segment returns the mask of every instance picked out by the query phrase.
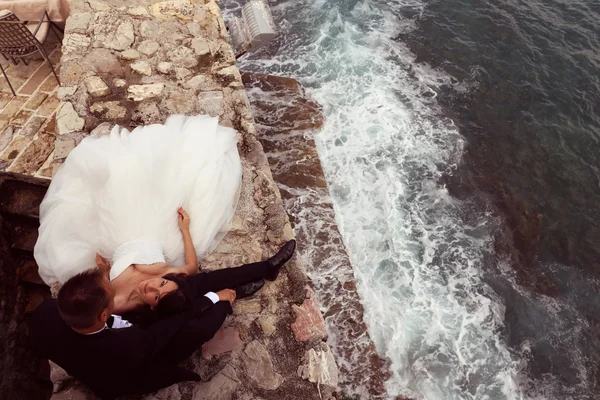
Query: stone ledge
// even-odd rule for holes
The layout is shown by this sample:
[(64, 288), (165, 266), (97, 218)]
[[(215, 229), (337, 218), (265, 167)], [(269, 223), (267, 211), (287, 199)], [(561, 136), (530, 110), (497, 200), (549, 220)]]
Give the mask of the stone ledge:
[[(106, 134), (115, 123), (131, 128), (138, 125), (164, 121), (170, 115), (177, 113), (192, 115), (204, 113), (219, 117), (221, 124), (236, 129), (239, 140), (238, 147), (242, 161), (243, 179), (239, 203), (232, 228), (215, 251), (200, 262), (202, 269), (218, 269), (266, 258), (294, 236), (261, 144), (257, 139), (253, 115), (216, 1), (180, 0), (157, 2), (146, 0), (131, 1), (123, 8), (118, 1), (73, 0), (71, 4), (73, 22), (67, 24), (61, 79), (66, 85), (60, 91), (60, 118), (57, 122), (57, 145), (54, 154), (54, 171), (58, 170), (68, 153), (81, 139), (90, 134)], [(307, 276), (299, 261), (291, 261), (276, 282), (268, 282), (254, 298), (237, 302), (235, 315), (229, 317), (213, 341), (205, 345), (202, 358), (199, 353), (188, 362), (206, 380), (190, 392), (188, 384), (183, 383), (145, 397), (149, 399), (217, 398), (297, 399), (300, 392), (305, 399), (331, 398), (336, 386), (318, 387), (309, 374), (303, 377), (297, 372), (316, 342), (297, 342), (290, 327), (293, 320), (292, 305), (304, 302)], [(78, 386), (70, 386), (68, 390), (76, 390)], [(158, 49), (153, 43), (160, 40)]]

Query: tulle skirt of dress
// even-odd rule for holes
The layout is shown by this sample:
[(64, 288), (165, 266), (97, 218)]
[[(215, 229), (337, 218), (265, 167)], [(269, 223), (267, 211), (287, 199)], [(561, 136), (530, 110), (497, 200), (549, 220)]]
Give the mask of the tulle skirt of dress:
[(218, 119), (206, 116), (185, 117), (177, 115), (169, 118), (164, 125), (153, 125), (135, 128), (132, 132), (116, 126), (108, 136), (85, 138), (70, 154), (54, 178), (40, 207), (40, 221), (39, 236), (34, 252), (41, 278), (48, 284), (62, 283), (74, 275), (95, 266), (95, 252), (110, 259), (120, 245), (133, 240), (157, 241), (161, 246), (167, 263), (173, 266), (184, 265), (184, 253), (182, 237), (177, 222), (177, 209), (181, 206), (187, 210), (191, 220), (190, 231), (197, 254), (201, 256), (213, 250), (226, 232), (233, 216), (238, 199), (242, 173), (235, 130), (218, 125)]

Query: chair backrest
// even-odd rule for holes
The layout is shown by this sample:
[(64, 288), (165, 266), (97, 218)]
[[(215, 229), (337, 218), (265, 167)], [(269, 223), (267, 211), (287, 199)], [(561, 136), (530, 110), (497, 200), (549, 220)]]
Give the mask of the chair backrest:
[(37, 51), (39, 43), (32, 33), (22, 21), (13, 13), (0, 16), (0, 53), (11, 56), (25, 56), (33, 53)]

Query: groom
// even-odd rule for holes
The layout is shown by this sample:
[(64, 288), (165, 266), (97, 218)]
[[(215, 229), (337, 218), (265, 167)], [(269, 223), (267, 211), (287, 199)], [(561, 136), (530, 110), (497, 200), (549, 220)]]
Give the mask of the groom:
[[(178, 351), (178, 334), (186, 335), (185, 328), (190, 319), (204, 328), (200, 331), (195, 331), (195, 350), (204, 342), (210, 340), (223, 323), (227, 314), (232, 312), (231, 303), (235, 297), (235, 292), (229, 289), (216, 293), (209, 293), (195, 299), (194, 307), (189, 313), (176, 315), (144, 327), (133, 325), (111, 314), (114, 304), (115, 291), (100, 269), (92, 269), (76, 275), (63, 285), (56, 299), (46, 300), (34, 311), (31, 322), (31, 337), (42, 354), (63, 368), (71, 375), (86, 385), (103, 399), (112, 399), (123, 395), (149, 393), (185, 380), (200, 380), (199, 375), (176, 366), (181, 359), (173, 359), (171, 350)], [(219, 300), (215, 304), (211, 298)]]
[[(34, 311), (31, 321), (31, 335), (34, 343), (43, 355), (53, 361), (90, 388), (103, 399), (113, 399), (119, 396), (150, 393), (184, 380), (200, 381), (199, 375), (176, 366), (206, 342), (211, 339), (232, 311), (231, 305), (235, 299), (251, 296), (263, 286), (265, 280), (251, 281), (259, 275), (271, 280), (276, 279), (281, 269), (291, 258), (295, 250), (296, 242), (291, 239), (273, 256), (268, 260), (240, 267), (197, 274), (191, 277), (193, 302), (186, 312), (144, 326), (132, 325), (117, 316), (112, 316), (115, 292), (104, 271), (99, 268), (86, 271), (71, 278), (61, 287), (56, 300), (46, 300)], [(234, 290), (227, 289), (206, 293), (213, 288), (231, 286), (250, 281)]]

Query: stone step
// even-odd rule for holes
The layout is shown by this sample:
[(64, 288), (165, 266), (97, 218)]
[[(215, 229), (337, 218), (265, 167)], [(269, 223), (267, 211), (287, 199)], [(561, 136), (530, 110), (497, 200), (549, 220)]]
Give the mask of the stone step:
[(48, 183), (43, 180), (29, 178), (25, 180), (15, 179), (10, 175), (2, 175), (0, 178), (0, 213), (5, 214), (10, 214), (19, 215), (36, 219), (39, 217), (39, 206), (47, 191)]
[(11, 249), (24, 251), (32, 253), (38, 237), (38, 231), (39, 223), (37, 219), (25, 216), (12, 214), (3, 214), (4, 220), (9, 243)]

